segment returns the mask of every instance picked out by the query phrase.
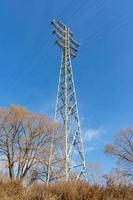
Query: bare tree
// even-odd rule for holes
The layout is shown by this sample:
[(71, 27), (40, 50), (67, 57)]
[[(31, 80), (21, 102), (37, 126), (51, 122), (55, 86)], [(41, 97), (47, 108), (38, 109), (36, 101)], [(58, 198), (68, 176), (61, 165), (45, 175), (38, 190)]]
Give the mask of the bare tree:
[(47, 172), (50, 148), (51, 137), (53, 130), (58, 128), (58, 125), (54, 123), (46, 117), (42, 115), (34, 114), (27, 110), (21, 107), (16, 106), (12, 106), (8, 109), (0, 109), (0, 161), (3, 163), (4, 167), (8, 172), (10, 179), (18, 179), (22, 180), (24, 178), (33, 171), (33, 170), (42, 165), (45, 172), (45, 178), (47, 178)]
[(111, 173), (103, 175), (103, 180), (104, 178), (105, 185), (110, 186), (124, 186), (129, 183), (128, 182), (128, 181), (126, 177), (123, 172), (123, 170), (116, 168), (117, 169), (113, 169), (111, 172)]
[(113, 143), (111, 144), (106, 145), (105, 149), (105, 153), (114, 157), (115, 157), (119, 165), (123, 168), (123, 172), (125, 175), (126, 176), (133, 180), (133, 128), (128, 128), (128, 129), (120, 131), (115, 137)]

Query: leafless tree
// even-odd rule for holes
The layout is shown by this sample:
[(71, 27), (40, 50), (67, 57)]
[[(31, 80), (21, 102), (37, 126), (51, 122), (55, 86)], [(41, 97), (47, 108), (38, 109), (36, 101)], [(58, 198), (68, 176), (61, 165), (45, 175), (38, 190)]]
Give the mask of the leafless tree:
[(123, 170), (116, 168), (117, 169), (113, 169), (111, 172), (111, 173), (103, 175), (103, 178), (106, 186), (126, 186), (124, 185), (128, 184), (128, 180), (125, 175), (124, 176)]
[(10, 179), (18, 179), (22, 180), (24, 178), (38, 167), (43, 165), (43, 171), (45, 175), (45, 179), (47, 176), (47, 172), (50, 148), (51, 137), (53, 130), (58, 128), (58, 125), (54, 123), (46, 117), (42, 115), (35, 114), (21, 107), (16, 106), (12, 106), (7, 109), (0, 109), (0, 160), (3, 165), (4, 170), (7, 170), (9, 175)]
[(106, 145), (105, 149), (105, 153), (114, 157), (115, 157), (118, 162), (118, 163), (123, 170), (123, 173), (132, 180), (133, 180), (133, 128), (128, 128), (128, 129), (120, 131), (115, 137), (113, 143), (111, 144)]

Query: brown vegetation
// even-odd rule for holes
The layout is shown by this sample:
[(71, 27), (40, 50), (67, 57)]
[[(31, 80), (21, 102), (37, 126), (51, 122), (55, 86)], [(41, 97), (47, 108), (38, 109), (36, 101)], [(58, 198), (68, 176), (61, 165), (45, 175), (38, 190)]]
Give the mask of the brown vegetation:
[[(46, 117), (41, 115), (35, 114), (21, 107), (16, 106), (12, 106), (7, 109), (0, 109), (0, 165), (2, 169), (1, 174), (4, 178), (0, 180), (0, 200), (133, 200), (133, 185), (132, 183), (133, 175), (132, 171), (133, 167), (133, 129), (129, 129), (122, 131), (116, 135), (113, 143), (106, 146), (105, 151), (106, 153), (115, 157), (122, 165), (122, 169), (119, 168), (112, 171), (112, 173), (107, 175), (101, 175), (99, 166), (92, 164), (89, 167), (90, 171), (89, 171), (92, 181), (89, 180), (91, 184), (83, 182), (74, 182), (64, 183), (63, 181), (59, 183), (55, 183), (48, 186), (45, 184), (39, 184), (40, 180), (46, 182), (47, 180), (48, 169), (51, 139), (53, 134), (53, 130), (58, 132), (58, 137), (54, 137), (54, 144), (55, 148), (64, 145), (64, 139), (62, 136), (62, 128)], [(61, 159), (61, 164), (56, 164), (59, 158), (61, 157), (59, 153), (54, 157), (56, 158), (52, 164), (53, 169), (56, 170), (60, 175), (64, 169), (63, 167), (64, 163)], [(52, 174), (50, 178), (52, 181)]]
[(22, 180), (29, 176), (33, 175), (32, 177), (32, 181), (41, 177), (45, 180), (47, 179), (48, 164), (51, 140), (51, 137), (53, 133), (53, 129), (57, 129), (58, 125), (53, 122), (53, 121), (42, 115), (36, 114), (29, 111), (21, 107), (16, 106), (12, 106), (7, 109), (0, 109), (0, 164), (3, 168), (6, 175), (12, 180)]
[(66, 183), (52, 185), (48, 187), (45, 184), (41, 185), (34, 185), (30, 188), (23, 188), (20, 183), (20, 182), (16, 181), (6, 182), (0, 181), (0, 200), (133, 200), (133, 187), (131, 186), (120, 186), (122, 185), (116, 186), (112, 185), (105, 187), (95, 185), (91, 186), (87, 185), (89, 184), (78, 182), (80, 183), (74, 183), (64, 184)]

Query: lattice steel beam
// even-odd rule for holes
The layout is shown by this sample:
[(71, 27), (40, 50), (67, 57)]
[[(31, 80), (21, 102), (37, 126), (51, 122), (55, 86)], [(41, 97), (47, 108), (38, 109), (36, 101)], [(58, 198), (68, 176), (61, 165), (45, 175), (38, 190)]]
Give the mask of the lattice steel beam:
[[(76, 180), (80, 178), (86, 180), (87, 180), (86, 170), (86, 166), (81, 131), (79, 115), (76, 95), (74, 82), (71, 62), (71, 58), (73, 58), (77, 56), (79, 45), (73, 38), (73, 34), (71, 30), (65, 25), (61, 22), (57, 20), (52, 20), (51, 24), (54, 30), (53, 32), (57, 37), (56, 44), (61, 48), (62, 52), (62, 59), (60, 71), (59, 82), (58, 88), (57, 99), (55, 113), (55, 121), (59, 122), (62, 126), (64, 131), (65, 143), (65, 154), (61, 156), (61, 161), (64, 160), (64, 162), (61, 166), (66, 170), (62, 173), (60, 178), (61, 180), (64, 176), (66, 181), (70, 180), (74, 176), (76, 176)], [(53, 165), (56, 155), (59, 154), (59, 149), (57, 154), (56, 153), (58, 147), (55, 147), (56, 142), (54, 141), (58, 140), (58, 133), (56, 139), (56, 134), (54, 131), (53, 138), (51, 144), (51, 148), (49, 164), (48, 177), (48, 183), (52, 180), (53, 175), (58, 178), (59, 174), (56, 173), (56, 169)]]

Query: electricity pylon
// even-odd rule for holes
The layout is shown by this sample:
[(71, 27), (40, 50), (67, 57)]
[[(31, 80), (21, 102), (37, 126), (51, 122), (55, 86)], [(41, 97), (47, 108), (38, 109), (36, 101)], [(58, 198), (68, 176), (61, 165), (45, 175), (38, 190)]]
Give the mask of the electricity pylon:
[[(54, 131), (51, 147), (48, 175), (48, 182), (52, 181), (51, 174), (56, 177), (55, 179), (64, 177), (66, 181), (70, 180), (73, 176), (77, 179), (87, 180), (85, 158), (84, 154), (83, 143), (81, 135), (81, 131), (79, 115), (78, 110), (77, 101), (74, 82), (71, 62), (71, 58), (76, 57), (78, 50), (79, 45), (73, 38), (73, 34), (69, 28), (60, 21), (54, 19), (51, 23), (54, 29), (53, 33), (57, 36), (56, 44), (61, 48), (62, 52), (62, 59), (60, 71), (58, 90), (55, 114), (55, 121), (59, 122), (64, 128), (65, 143), (63, 148), (65, 149), (64, 155), (61, 156), (60, 152), (62, 147), (59, 144), (55, 147), (56, 142), (54, 140), (59, 141), (58, 135), (56, 139), (56, 134)], [(64, 160), (62, 167), (66, 170), (63, 174), (58, 173), (58, 177), (56, 171), (57, 167), (53, 167), (54, 163), (59, 162), (53, 157), (57, 155), (62, 157), (60, 161)]]

